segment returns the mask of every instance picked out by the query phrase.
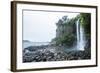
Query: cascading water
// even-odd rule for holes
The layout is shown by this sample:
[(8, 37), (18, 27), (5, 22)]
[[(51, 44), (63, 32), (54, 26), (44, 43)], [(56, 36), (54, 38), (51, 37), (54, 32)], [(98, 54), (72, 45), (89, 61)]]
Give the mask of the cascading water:
[(84, 29), (83, 29), (81, 25), (80, 27), (80, 23), (79, 18), (76, 23), (76, 28), (77, 26), (76, 30), (77, 34), (77, 50), (81, 50), (84, 51), (85, 41), (84, 33)]

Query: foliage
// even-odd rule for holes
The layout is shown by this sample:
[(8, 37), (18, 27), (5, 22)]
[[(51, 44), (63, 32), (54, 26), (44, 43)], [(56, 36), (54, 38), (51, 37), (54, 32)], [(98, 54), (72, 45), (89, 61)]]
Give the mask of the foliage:
[(55, 44), (59, 46), (60, 45), (64, 46), (62, 45), (69, 47), (73, 46), (73, 45), (76, 41), (77, 40), (76, 35), (77, 37), (76, 31), (77, 27), (76, 29), (76, 22), (79, 18), (80, 20), (80, 24), (84, 29), (86, 38), (89, 38), (85, 40), (89, 40), (91, 36), (91, 14), (89, 13), (81, 13), (75, 17), (70, 19), (66, 16), (63, 16), (61, 20), (60, 18), (57, 24), (56, 22), (57, 29), (56, 33), (60, 33), (57, 35), (56, 36), (52, 41), (53, 42), (54, 41), (57, 43)]
[(85, 31), (86, 34), (90, 34), (91, 28), (91, 14), (89, 13), (80, 13), (80, 23), (83, 27)]
[(75, 36), (72, 34), (67, 34), (65, 35), (64, 35), (61, 37), (55, 39), (56, 41), (56, 45), (64, 46), (71, 47), (73, 45), (75, 40), (76, 40)]
[(57, 29), (56, 34), (58, 32), (60, 33), (56, 36), (57, 37), (53, 39), (52, 42), (55, 41), (57, 46), (61, 45), (62, 46), (72, 47), (75, 42), (76, 38), (76, 24), (77, 16), (76, 18), (72, 18), (70, 19), (66, 16), (64, 16), (64, 18), (63, 16), (61, 20), (60, 18), (57, 24), (56, 22)]
[(83, 27), (85, 32), (86, 42), (85, 50), (89, 53), (90, 53), (91, 43), (91, 14), (89, 13), (81, 13), (80, 16), (80, 23)]

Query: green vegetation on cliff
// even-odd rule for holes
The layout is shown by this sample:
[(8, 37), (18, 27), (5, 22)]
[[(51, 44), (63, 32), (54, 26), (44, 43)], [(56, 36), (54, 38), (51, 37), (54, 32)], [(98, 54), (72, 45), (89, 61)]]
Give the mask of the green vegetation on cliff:
[(63, 16), (61, 20), (60, 18), (56, 24), (57, 27), (56, 32), (56, 37), (53, 39), (52, 40), (53, 43), (55, 41), (57, 43), (55, 43), (58, 47), (60, 45), (61, 46), (74, 47), (72, 46), (76, 45), (77, 37), (76, 39), (77, 36), (76, 31), (77, 27), (76, 29), (76, 23), (78, 19), (80, 20), (80, 24), (84, 29), (86, 39), (90, 39), (91, 32), (90, 34), (91, 30), (91, 14), (89, 13), (81, 13), (75, 17), (70, 19), (66, 16)]

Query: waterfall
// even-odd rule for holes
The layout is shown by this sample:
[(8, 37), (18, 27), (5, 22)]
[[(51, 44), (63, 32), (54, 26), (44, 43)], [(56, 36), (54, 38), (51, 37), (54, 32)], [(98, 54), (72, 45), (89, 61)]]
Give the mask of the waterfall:
[(84, 29), (83, 29), (81, 25), (80, 27), (80, 23), (79, 18), (76, 23), (76, 27), (77, 37), (77, 50), (81, 50), (84, 51), (85, 41), (84, 33)]

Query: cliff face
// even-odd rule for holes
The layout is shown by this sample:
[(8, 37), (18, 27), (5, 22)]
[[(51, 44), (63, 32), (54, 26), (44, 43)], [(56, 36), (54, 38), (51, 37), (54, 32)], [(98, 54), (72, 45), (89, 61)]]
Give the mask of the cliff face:
[(57, 28), (56, 31), (57, 29), (56, 34), (57, 36), (55, 37), (59, 37), (62, 33), (62, 35), (65, 34), (71, 34), (69, 33), (75, 34), (76, 30), (76, 24), (77, 18), (73, 18), (71, 19), (67, 18), (67, 16), (63, 16), (66, 17), (65, 19), (64, 20), (62, 16), (62, 19), (59, 20), (58, 23), (56, 23)]
[(66, 16), (63, 16), (65, 17), (61, 17), (63, 18), (59, 20), (56, 24), (57, 27), (56, 32), (56, 38), (54, 40), (56, 41), (56, 45), (60, 45), (71, 46), (73, 45), (76, 39), (76, 24), (75, 26), (76, 19), (74, 18), (75, 19), (70, 19)]
[(60, 25), (61, 26), (57, 26), (56, 33), (56, 37), (62, 37), (63, 35), (73, 33), (74, 29), (70, 26)]

